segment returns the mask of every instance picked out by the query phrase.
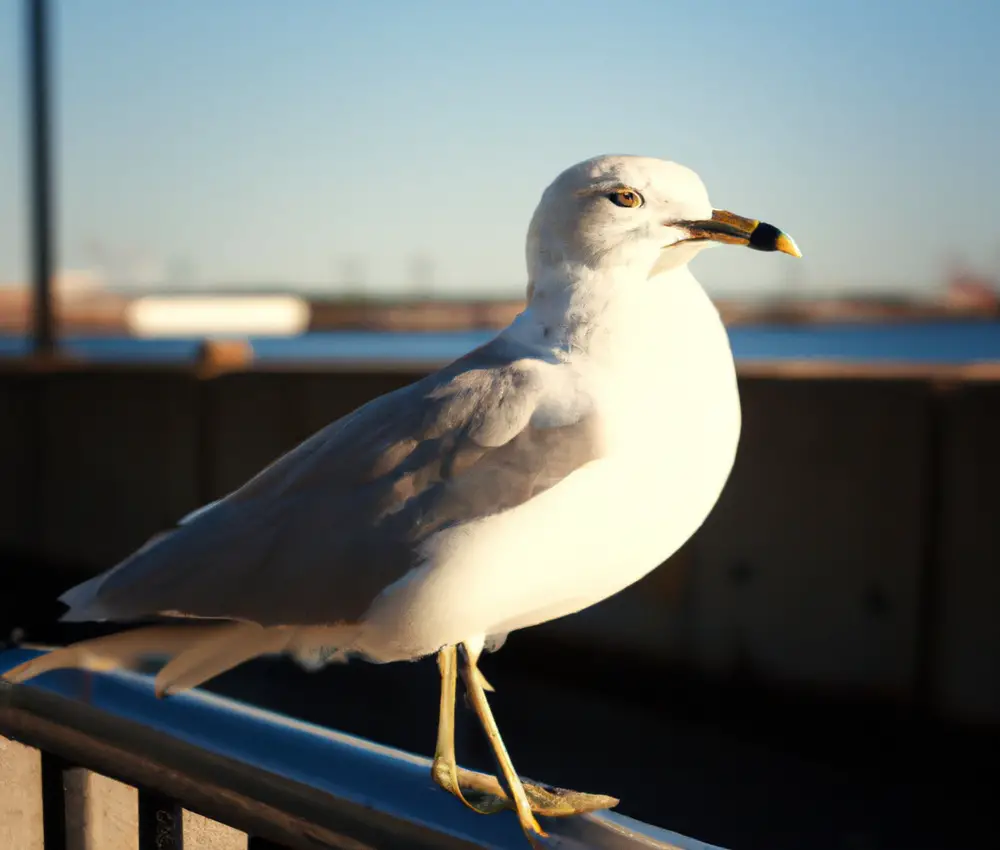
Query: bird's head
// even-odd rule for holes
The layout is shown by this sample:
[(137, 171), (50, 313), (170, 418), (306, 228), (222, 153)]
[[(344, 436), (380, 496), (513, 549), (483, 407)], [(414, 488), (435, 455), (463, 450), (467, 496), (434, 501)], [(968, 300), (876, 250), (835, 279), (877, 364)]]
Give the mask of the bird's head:
[(701, 179), (690, 169), (677, 163), (654, 158), (622, 155), (605, 155), (586, 160), (563, 171), (545, 190), (530, 223), (527, 242), (528, 279), (534, 280), (547, 271), (564, 266), (580, 266), (595, 269), (602, 266), (630, 267), (647, 277), (687, 264), (702, 248), (722, 244), (740, 245), (764, 251), (780, 251), (796, 257), (802, 256), (792, 239), (774, 226), (713, 207)]

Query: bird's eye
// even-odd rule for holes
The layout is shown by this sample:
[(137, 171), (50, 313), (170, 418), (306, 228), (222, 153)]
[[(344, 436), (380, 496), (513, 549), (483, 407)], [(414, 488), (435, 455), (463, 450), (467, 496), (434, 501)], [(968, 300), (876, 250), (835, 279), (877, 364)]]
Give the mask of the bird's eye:
[(617, 190), (608, 196), (611, 201), (620, 207), (633, 208), (641, 206), (643, 202), (642, 196), (637, 192), (633, 190)]

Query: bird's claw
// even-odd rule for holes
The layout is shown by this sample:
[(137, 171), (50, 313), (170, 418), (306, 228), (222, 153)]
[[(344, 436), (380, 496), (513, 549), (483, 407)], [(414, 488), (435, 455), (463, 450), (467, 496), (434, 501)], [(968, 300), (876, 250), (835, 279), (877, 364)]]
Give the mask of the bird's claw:
[(432, 778), (440, 787), (456, 797), (468, 807), (480, 814), (494, 814), (508, 808), (508, 799), (497, 781), (494, 777), (462, 769), (442, 759), (436, 758), (432, 766)]
[[(514, 802), (508, 797), (500, 783), (494, 776), (456, 767), (453, 782), (450, 767), (444, 761), (435, 761), (432, 771), (433, 780), (445, 790), (463, 800), (469, 807), (482, 814), (493, 814), (506, 809), (517, 810)], [(620, 800), (607, 795), (587, 793), (524, 781), (523, 786), (533, 814), (549, 817), (566, 817), (615, 807)]]
[(548, 817), (562, 817), (613, 808), (619, 804), (618, 799), (608, 795), (588, 793), (545, 785), (524, 782), (523, 786), (534, 813)]

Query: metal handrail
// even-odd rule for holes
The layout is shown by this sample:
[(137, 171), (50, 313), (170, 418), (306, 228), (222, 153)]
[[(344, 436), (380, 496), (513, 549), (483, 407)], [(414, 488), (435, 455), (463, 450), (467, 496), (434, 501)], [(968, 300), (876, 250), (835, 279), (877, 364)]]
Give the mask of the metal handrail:
[[(151, 676), (134, 672), (90, 673), (59, 669), (18, 686), (0, 681), (0, 733), (72, 764), (84, 767), (139, 788), (141, 793), (175, 801), (184, 808), (285, 847), (306, 850), (322, 848), (524, 848), (528, 845), (512, 813), (484, 816), (471, 812), (431, 782), (430, 760), (195, 689), (160, 701), (154, 696)], [(608, 850), (719, 850), (710, 845), (610, 812), (546, 820), (544, 826), (562, 847)], [(20, 648), (0, 652), (0, 673), (40, 653)]]

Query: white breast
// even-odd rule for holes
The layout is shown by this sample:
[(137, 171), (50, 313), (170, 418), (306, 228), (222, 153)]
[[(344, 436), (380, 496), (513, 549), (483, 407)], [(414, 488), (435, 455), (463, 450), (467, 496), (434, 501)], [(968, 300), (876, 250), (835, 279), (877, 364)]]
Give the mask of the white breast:
[(700, 526), (718, 499), (732, 466), (740, 430), (740, 411), (734, 366), (726, 332), (712, 303), (688, 273), (664, 279), (656, 310), (631, 324), (633, 354), (611, 365), (599, 365), (597, 404), (608, 440), (608, 456), (581, 469), (556, 486), (513, 510), (440, 533), (433, 540), (427, 563), (383, 596), (367, 616), (357, 648), (386, 661), (430, 654), (442, 646), (526, 627), (586, 608), (637, 581), (675, 552)]

